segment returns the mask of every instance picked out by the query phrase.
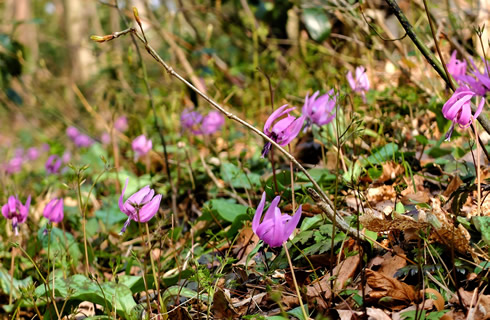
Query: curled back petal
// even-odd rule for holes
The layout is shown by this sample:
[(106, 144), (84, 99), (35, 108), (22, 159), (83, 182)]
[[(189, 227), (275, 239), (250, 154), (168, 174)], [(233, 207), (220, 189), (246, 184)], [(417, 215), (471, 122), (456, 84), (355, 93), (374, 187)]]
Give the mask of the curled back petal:
[(271, 128), (273, 123), (279, 118), (283, 115), (288, 113), (289, 112), (294, 109), (294, 107), (292, 108), (286, 109), (288, 105), (287, 104), (280, 107), (272, 113), (266, 121), (265, 125), (264, 126), (264, 133), (266, 133), (266, 135), (270, 135), (272, 133)]
[(256, 210), (254, 217), (252, 221), (252, 228), (253, 232), (257, 234), (257, 229), (260, 223), (264, 207), (265, 207), (266, 195), (266, 194), (267, 193), (263, 192), (261, 200)]

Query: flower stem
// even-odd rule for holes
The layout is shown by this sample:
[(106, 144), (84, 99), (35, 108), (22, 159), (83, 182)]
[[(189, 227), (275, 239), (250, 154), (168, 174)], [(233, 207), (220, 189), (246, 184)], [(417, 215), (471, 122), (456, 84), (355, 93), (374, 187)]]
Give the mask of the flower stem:
[(299, 301), (302, 312), (305, 320), (307, 320), (310, 318), (309, 317), (303, 304), (301, 296), (298, 285), (296, 279), (293, 266), (286, 243), (284, 243), (283, 246), (284, 250), (285, 250), (289, 265), (290, 266), (292, 275), (293, 281), (296, 291)]
[[(161, 309), (164, 306), (162, 298), (161, 299), (159, 284), (158, 280), (158, 276), (156, 272), (153, 256), (151, 250), (150, 235), (149, 230), (148, 223), (145, 223), (147, 239), (147, 243), (146, 243), (150, 258), (152, 270), (153, 275), (159, 304)], [(166, 312), (166, 310), (161, 310), (162, 314)]]
[[(294, 182), (294, 175), (293, 168), (293, 164), (290, 160), (290, 174), (291, 184), (292, 202), (292, 211), (294, 215), (295, 209), (295, 201)], [(289, 143), (288, 145), (288, 149), (289, 153), (292, 153), (291, 145)]]

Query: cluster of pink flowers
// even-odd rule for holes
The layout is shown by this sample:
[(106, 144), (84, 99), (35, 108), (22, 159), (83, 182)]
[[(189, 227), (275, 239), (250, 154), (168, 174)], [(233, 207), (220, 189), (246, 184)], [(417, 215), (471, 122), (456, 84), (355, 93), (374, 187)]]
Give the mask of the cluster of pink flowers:
[(224, 124), (225, 120), (222, 114), (217, 111), (213, 111), (209, 112), (206, 116), (202, 116), (198, 111), (194, 111), (189, 107), (182, 112), (180, 120), (181, 120), (181, 125), (183, 129), (187, 130), (196, 135), (201, 134), (210, 135), (220, 130)]
[[(480, 73), (472, 60), (470, 61), (472, 65), (472, 71), (468, 73), (466, 61), (462, 61), (457, 59), (456, 51), (453, 52), (447, 66), (447, 70), (459, 85), (459, 86), (450, 98), (447, 100), (442, 109), (443, 116), (447, 119), (452, 121), (450, 128), (446, 134), (446, 140), (449, 141), (456, 123), (462, 128), (466, 128), (470, 126), (475, 119), (479, 116), (483, 109), (486, 93), (490, 91), (490, 80), (487, 63), (484, 60), (484, 72)], [(471, 108), (473, 97), (478, 105), (474, 114)]]
[(91, 138), (87, 135), (82, 133), (76, 128), (72, 126), (71, 126), (66, 129), (66, 133), (67, 135), (73, 142), (76, 146), (81, 148), (84, 147), (90, 147), (94, 142), (92, 138)]

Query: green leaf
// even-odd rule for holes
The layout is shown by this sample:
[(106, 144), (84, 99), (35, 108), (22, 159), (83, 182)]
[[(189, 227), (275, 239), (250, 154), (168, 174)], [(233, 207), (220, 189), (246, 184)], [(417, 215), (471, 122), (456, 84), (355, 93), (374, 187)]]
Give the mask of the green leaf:
[(221, 171), (220, 173), (223, 180), (235, 188), (241, 188), (250, 189), (256, 186), (260, 186), (260, 177), (258, 174), (254, 173), (245, 174), (242, 169), (241, 169), (232, 163), (223, 163), (221, 167)]
[(322, 221), (323, 221), (323, 219), (321, 215), (316, 215), (312, 217), (308, 217), (304, 219), (301, 225), (300, 230), (302, 232), (306, 231), (312, 228), (318, 223)]
[[(301, 307), (297, 307), (293, 309), (288, 311), (287, 314), (291, 315), (301, 320), (308, 320), (306, 319), (305, 319), (301, 309)], [(308, 309), (306, 305), (305, 306), (305, 310), (308, 315)]]
[(38, 232), (38, 239), (42, 246), (47, 252), (49, 247), (50, 259), (52, 259), (56, 256), (61, 252), (68, 255), (72, 258), (74, 262), (78, 262), (81, 256), (81, 252), (78, 246), (78, 242), (74, 238), (71, 233), (67, 232), (55, 227), (54, 226), (51, 230), (50, 234), (44, 234), (44, 228), (40, 228)]
[(326, 39), (329, 35), (331, 31), (332, 26), (328, 16), (322, 8), (305, 8), (303, 10), (302, 19), (305, 26), (312, 39), (318, 42), (321, 42)]
[[(100, 288), (97, 283), (80, 274), (76, 274), (66, 279), (60, 278), (55, 278), (55, 297), (57, 297), (71, 301), (88, 301), (99, 304), (105, 307), (107, 305), (111, 310), (115, 309), (118, 315), (129, 318), (132, 309), (137, 305), (133, 298), (131, 290), (125, 285), (113, 282), (108, 282), (100, 283)], [(44, 297), (46, 290), (45, 285), (40, 285), (35, 290), (36, 297)], [(53, 283), (51, 278), (50, 282)]]
[(208, 202), (209, 206), (210, 205), (212, 213), (217, 215), (224, 220), (230, 222), (234, 222), (236, 218), (241, 215), (245, 215), (248, 207), (239, 204), (233, 203), (227, 200), (221, 199), (213, 199)]
[(488, 246), (489, 244), (490, 246), (490, 216), (474, 216), (472, 219), (474, 224), (478, 231), (480, 231), (482, 238)]
[(366, 159), (365, 158), (362, 162), (363, 166), (368, 165), (368, 164), (375, 165), (380, 164), (390, 159), (392, 159), (399, 148), (397, 144), (393, 143), (388, 143)]
[(19, 280), (14, 278), (13, 281), (13, 290), (12, 290), (11, 285), (11, 277), (9, 273), (6, 269), (2, 268), (0, 268), (0, 286), (1, 292), (5, 293), (3, 294), (9, 295), (11, 291), (12, 291), (12, 297), (17, 300), (20, 296), (20, 288), (22, 287), (26, 287), (30, 284), (33, 283), (32, 277), (30, 276), (22, 280)]

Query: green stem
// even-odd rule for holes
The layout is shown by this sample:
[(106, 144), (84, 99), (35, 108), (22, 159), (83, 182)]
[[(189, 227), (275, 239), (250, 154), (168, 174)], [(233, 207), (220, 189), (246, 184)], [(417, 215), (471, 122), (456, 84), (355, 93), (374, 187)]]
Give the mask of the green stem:
[(289, 265), (291, 269), (292, 277), (293, 281), (296, 291), (299, 301), (302, 312), (305, 320), (309, 320), (309, 317), (304, 306), (296, 279), (294, 269), (287, 246), (286, 241), (283, 245), (288, 261)]

